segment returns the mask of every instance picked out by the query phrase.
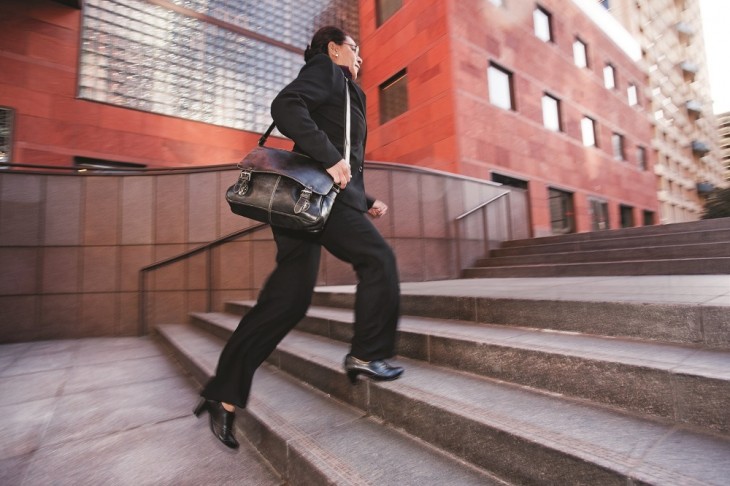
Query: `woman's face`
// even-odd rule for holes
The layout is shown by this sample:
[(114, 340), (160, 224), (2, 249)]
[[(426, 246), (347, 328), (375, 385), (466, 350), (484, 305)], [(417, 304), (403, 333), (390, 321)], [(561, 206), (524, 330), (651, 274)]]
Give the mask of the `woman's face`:
[(353, 80), (357, 78), (362, 62), (362, 60), (359, 55), (359, 47), (350, 36), (347, 36), (341, 46), (333, 42), (330, 42), (330, 56), (337, 65), (348, 67), (352, 76)]

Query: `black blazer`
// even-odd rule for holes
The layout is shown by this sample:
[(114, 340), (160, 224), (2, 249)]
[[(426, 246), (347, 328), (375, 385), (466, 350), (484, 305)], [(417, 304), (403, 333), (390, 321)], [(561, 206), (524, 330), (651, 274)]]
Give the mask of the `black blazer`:
[[(334, 165), (344, 157), (345, 102), (346, 84), (345, 71), (337, 65), (325, 54), (317, 54), (304, 65), (296, 78), (279, 93), (272, 102), (271, 109), (272, 118), (281, 133), (294, 141), (294, 151), (303, 153), (321, 163), (325, 169)], [(351, 149), (350, 162), (352, 170), (352, 178), (343, 191), (337, 196), (337, 200), (361, 211), (365, 211), (373, 205), (374, 199), (366, 195), (364, 188), (363, 172), (364, 152), (367, 133), (365, 110), (365, 95), (354, 82), (350, 82), (351, 122)]]

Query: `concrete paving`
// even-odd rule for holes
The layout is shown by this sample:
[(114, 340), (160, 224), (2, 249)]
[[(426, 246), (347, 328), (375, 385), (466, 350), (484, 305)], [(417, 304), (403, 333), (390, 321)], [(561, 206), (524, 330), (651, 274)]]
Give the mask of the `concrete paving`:
[(261, 457), (245, 442), (238, 451), (232, 451), (219, 444), (209, 431), (206, 419), (196, 420), (191, 411), (198, 399), (196, 389), (152, 338), (99, 338), (0, 345), (0, 484), (9, 486), (22, 485), (186, 485), (227, 484), (264, 486), (282, 484), (281, 480)]
[[(209, 432), (206, 419), (196, 420), (190, 413), (197, 399), (197, 390), (152, 339), (132, 337), (50, 341), (0, 345), (0, 485), (191, 484), (221, 484), (274, 485), (283, 483), (260, 455), (244, 443), (238, 451), (230, 451), (218, 443)], [(730, 275), (703, 276), (592, 277), (477, 279), (401, 284), (404, 295), (436, 295), (620, 302), (672, 303), (703, 306), (730, 306)], [(330, 291), (352, 287), (326, 287)]]

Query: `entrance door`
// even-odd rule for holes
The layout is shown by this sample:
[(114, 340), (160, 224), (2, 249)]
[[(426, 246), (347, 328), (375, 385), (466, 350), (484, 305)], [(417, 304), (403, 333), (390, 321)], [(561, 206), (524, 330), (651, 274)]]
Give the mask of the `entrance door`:
[(556, 235), (571, 233), (575, 233), (575, 220), (573, 194), (565, 191), (549, 188), (549, 200), (551, 220), (552, 233)]

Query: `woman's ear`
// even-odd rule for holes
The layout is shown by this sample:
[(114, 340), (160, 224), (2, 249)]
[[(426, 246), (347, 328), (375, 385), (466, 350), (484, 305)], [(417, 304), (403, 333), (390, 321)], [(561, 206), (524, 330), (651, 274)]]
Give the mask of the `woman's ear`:
[(333, 58), (333, 59), (339, 56), (338, 52), (339, 46), (334, 41), (330, 41), (328, 44), (328, 52), (329, 56)]

